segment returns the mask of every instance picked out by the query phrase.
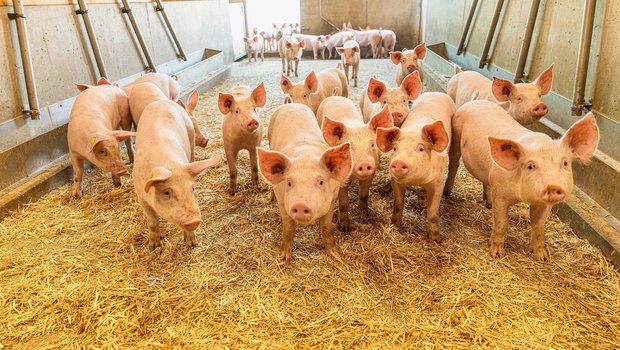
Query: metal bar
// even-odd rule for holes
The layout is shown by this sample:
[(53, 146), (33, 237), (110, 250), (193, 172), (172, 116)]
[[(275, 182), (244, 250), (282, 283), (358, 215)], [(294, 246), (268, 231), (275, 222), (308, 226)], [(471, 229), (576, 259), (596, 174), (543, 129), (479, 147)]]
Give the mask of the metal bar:
[(483, 50), (483, 52), (480, 58), (479, 68), (484, 68), (485, 65), (488, 64), (488, 53), (493, 39), (495, 34), (497, 25), (502, 8), (503, 8), (504, 0), (498, 0), (496, 6), (495, 10), (489, 30)]
[(122, 12), (127, 14), (133, 29), (135, 35), (140, 45), (148, 65), (145, 70), (152, 72), (156, 72), (156, 69), (147, 46), (145, 42), (135, 18), (133, 14), (132, 9), (128, 0), (122, 0), (123, 5)]
[(107, 74), (98, 43), (92, 24), (88, 10), (85, 0), (78, 0), (79, 10), (75, 11), (77, 15), (81, 15), (88, 35), (92, 51), (96, 62), (100, 77), (104, 77), (109, 78)]
[(24, 12), (23, 4), (22, 0), (13, 0), (14, 13), (8, 15), (9, 19), (15, 19), (16, 23), (21, 58), (24, 72), (25, 82), (28, 97), (29, 109), (22, 111), (30, 114), (31, 117), (34, 121), (40, 119), (39, 105), (33, 68), (26, 24), (26, 19)]
[(578, 56), (578, 60), (576, 72), (575, 86), (572, 107), (572, 115), (581, 115), (583, 109), (591, 106), (591, 104), (585, 102), (584, 97), (590, 53), (595, 14), (596, 0), (585, 0), (585, 4), (580, 41), (580, 46)]
[(461, 55), (464, 51), (465, 43), (470, 29), (471, 23), (477, 7), (478, 1), (479, 0), (473, 0), (472, 6), (471, 6), (467, 20), (465, 24), (459, 45), (457, 51), (457, 55)]
[(172, 37), (175, 44), (179, 53), (179, 57), (184, 61), (188, 61), (185, 53), (178, 38), (174, 29), (160, 0), (155, 0), (156, 4), (155, 11), (160, 12), (163, 18), (169, 32)]
[(516, 84), (522, 80), (527, 80), (527, 76), (524, 75), (525, 66), (527, 59), (537, 16), (539, 10), (540, 0), (533, 0), (531, 5), (525, 32), (523, 38), (519, 56), (517, 68), (515, 72), (514, 81)]

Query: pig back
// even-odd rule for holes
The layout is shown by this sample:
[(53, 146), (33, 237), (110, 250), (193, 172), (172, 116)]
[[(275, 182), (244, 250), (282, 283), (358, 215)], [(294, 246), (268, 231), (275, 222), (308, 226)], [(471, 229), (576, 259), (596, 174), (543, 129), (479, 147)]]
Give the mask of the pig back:
[(321, 152), (327, 149), (327, 145), (323, 139), (323, 136), (312, 111), (307, 105), (296, 103), (290, 103), (279, 107), (275, 110), (270, 119), (268, 131), (268, 136), (270, 149), (281, 152), (290, 157), (294, 157), (300, 149), (313, 149), (315, 148)]
[(70, 114), (69, 124), (69, 128), (77, 128), (82, 132), (94, 132), (103, 127), (110, 130), (114, 130), (118, 129), (122, 119), (129, 118), (129, 104), (127, 96), (122, 89), (112, 85), (98, 85), (85, 90), (79, 94), (75, 101)]
[(345, 97), (339, 96), (329, 96), (319, 106), (316, 117), (319, 127), (321, 127), (325, 116), (327, 116), (333, 120), (340, 121), (348, 125), (353, 124), (364, 124), (363, 119), (351, 100)]
[(451, 97), (444, 93), (436, 92), (425, 92), (420, 95), (413, 104), (412, 108), (407, 117), (401, 126), (401, 130), (406, 130), (415, 124), (418, 119), (423, 118), (427, 120), (441, 120), (443, 123), (449, 137), (451, 136), (452, 124), (452, 118), (457, 109)]
[[(456, 107), (457, 109), (471, 101), (473, 93), (477, 90), (479, 92), (477, 100), (484, 100), (495, 101), (491, 88), (492, 83), (489, 79), (477, 72), (471, 71), (466, 71), (455, 75), (451, 80), (448, 90), (455, 90), (449, 94), (454, 94)], [(451, 82), (454, 78), (454, 83)]]
[(337, 68), (327, 68), (318, 73), (317, 75), (322, 91), (323, 98), (331, 96), (335, 88), (338, 88), (338, 96), (348, 97), (348, 84), (345, 75), (343, 71)]

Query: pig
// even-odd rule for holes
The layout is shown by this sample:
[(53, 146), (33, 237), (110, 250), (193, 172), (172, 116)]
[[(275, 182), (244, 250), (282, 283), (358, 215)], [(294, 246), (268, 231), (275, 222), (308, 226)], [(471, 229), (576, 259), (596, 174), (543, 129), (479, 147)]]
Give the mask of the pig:
[(349, 31), (341, 31), (331, 35), (329, 39), (326, 43), (326, 47), (328, 52), (328, 58), (331, 59), (334, 55), (334, 49), (337, 47), (343, 46), (345, 42), (350, 40), (354, 40), (354, 34)]
[(406, 191), (408, 186), (419, 186), (426, 190), (428, 237), (430, 241), (437, 242), (441, 241), (439, 222), (439, 210), (441, 198), (444, 187), (444, 178), (448, 164), (447, 150), (450, 144), (451, 126), (451, 119), (456, 109), (454, 102), (447, 94), (436, 92), (426, 92), (419, 96), (401, 127), (383, 128), (378, 128), (376, 144), (382, 152), (390, 152), (390, 159), (389, 163), (394, 201), (391, 219), (392, 224), (399, 228), (402, 226), (403, 213)]
[(360, 59), (360, 50), (359, 45), (356, 41), (352, 40), (348, 40), (342, 47), (338, 47), (337, 51), (341, 56), (342, 62), (347, 80), (348, 82), (349, 74), (349, 67), (352, 67), (352, 78), (354, 82), (354, 87), (358, 87), (358, 75)]
[(254, 61), (257, 62), (257, 58), (260, 53), (261, 61), (264, 61), (264, 38), (260, 35), (255, 35), (251, 38), (244, 37), (243, 39), (247, 56), (249, 62), (252, 62), (252, 55), (254, 55)]
[[(347, 98), (338, 96), (333, 96), (325, 99), (318, 108), (317, 115), (318, 125), (321, 125), (323, 136), (328, 145), (332, 147), (350, 142), (352, 151), (352, 165), (353, 169), (351, 179), (359, 181), (359, 208), (366, 218), (369, 212), (368, 205), (369, 190), (375, 173), (379, 166), (379, 149), (376, 145), (376, 129), (381, 128), (389, 128), (393, 126), (393, 121), (387, 105), (366, 124), (351, 100)], [(344, 231), (350, 231), (348, 188), (348, 184), (340, 187), (339, 196), (339, 220), (340, 228)]]
[(382, 36), (380, 31), (375, 29), (371, 29), (360, 31), (353, 29), (350, 22), (347, 24), (343, 24), (343, 30), (352, 32), (354, 35), (354, 40), (357, 41), (360, 47), (361, 48), (366, 50), (365, 59), (372, 55), (372, 58), (378, 58), (380, 53), (381, 46)]
[(74, 83), (74, 84), (79, 92), (81, 92), (87, 89), (95, 86), (106, 85), (113, 85), (117, 86), (109, 81), (106, 77), (101, 77), (98, 81), (96, 85), (93, 85), (81, 83)]
[(192, 122), (184, 109), (176, 103), (169, 100), (161, 100), (150, 103), (144, 110), (142, 119), (136, 137), (137, 156), (133, 172), (134, 189), (147, 220), (149, 230), (148, 235), (149, 246), (151, 250), (161, 246), (159, 227), (160, 217), (183, 228), (185, 245), (190, 249), (197, 245), (195, 231), (201, 222), (200, 210), (194, 192), (195, 180), (208, 168), (218, 165), (222, 158), (221, 154), (202, 161), (194, 161), (194, 132)]
[(292, 22), (290, 25), (289, 23), (290, 33), (291, 35), (300, 34), (300, 25), (299, 23), (295, 23), (293, 26)]
[(510, 115), (522, 125), (529, 125), (534, 123), (547, 114), (548, 108), (541, 98), (542, 95), (546, 95), (551, 91), (553, 76), (553, 65), (552, 65), (539, 75), (533, 83), (520, 83), (514, 84), (507, 80), (496, 77), (492, 81), (477, 72), (467, 71), (455, 74), (450, 80), (448, 84), (447, 91), (456, 103), (457, 109), (461, 106), (470, 101), (471, 97), (476, 90), (479, 92), (477, 99), (483, 100), (487, 100), (498, 103), (507, 110)]
[(273, 33), (272, 35), (277, 43), (279, 43), (280, 39), (284, 36), (283, 28), (284, 30), (285, 25), (284, 25), (280, 27), (278, 26), (274, 23), (272, 23), (273, 29)]
[(178, 82), (176, 76), (171, 76), (161, 73), (148, 73), (143, 75), (132, 82), (123, 86), (122, 88), (129, 97), (132, 87), (140, 83), (149, 82), (154, 84), (161, 89), (161, 90), (170, 100), (175, 101), (179, 99), (181, 92), (181, 87)]
[[(302, 51), (306, 44), (304, 40), (299, 41), (291, 36), (283, 36), (279, 42), (279, 55), (282, 61), (282, 69), (285, 74), (289, 77), (292, 70), (297, 78), (298, 75), (298, 70), (299, 62), (301, 59)], [(295, 63), (294, 68), (293, 67), (293, 62)]]
[(422, 89), (422, 85), (417, 71), (415, 71), (404, 79), (398, 88), (387, 88), (386, 83), (374, 78), (371, 78), (360, 99), (360, 107), (365, 122), (368, 122), (372, 116), (376, 114), (386, 103), (390, 109), (396, 127), (400, 127), (404, 121), (409, 112), (409, 101), (415, 100), (419, 95)]
[(548, 260), (550, 256), (545, 246), (544, 233), (544, 226), (553, 206), (562, 201), (571, 193), (573, 186), (572, 164), (574, 160), (585, 162), (592, 157), (598, 146), (599, 134), (595, 118), (592, 113), (575, 122), (560, 139), (554, 140), (545, 134), (528, 130), (520, 124), (503, 108), (495, 103), (487, 100), (478, 100), (467, 103), (457, 110), (453, 118), (453, 137), (449, 154), (449, 171), (444, 191), (447, 196), (451, 192), (461, 156), (466, 169), (477, 179), (483, 183), (483, 196), (492, 209), (494, 223), (490, 240), (490, 256), (501, 257), (505, 254), (504, 240), (508, 224), (508, 211), (511, 206), (518, 203), (529, 204), (531, 228), (531, 239), (530, 244), (535, 260)]
[(384, 29), (380, 28), (380, 31), (382, 39), (381, 56), (384, 57), (388, 57), (394, 50), (396, 42), (396, 35), (394, 31), (388, 29)]
[(199, 94), (197, 90), (194, 90), (188, 98), (187, 103), (185, 103), (180, 99), (176, 101), (181, 107), (185, 109), (194, 127), (195, 137), (195, 145), (202, 147), (206, 147), (208, 143), (208, 139), (202, 132), (199, 126), (197, 119), (194, 115), (195, 109), (199, 101)]
[(325, 249), (330, 254), (336, 251), (332, 222), (336, 198), (340, 188), (349, 178), (352, 167), (351, 145), (347, 143), (330, 148), (324, 140), (312, 110), (306, 105), (295, 103), (279, 106), (270, 117), (268, 132), (270, 151), (258, 147), (258, 159), (260, 171), (265, 180), (272, 186), (282, 220), (283, 234), (280, 252), (280, 260), (287, 262), (293, 258), (293, 242), (297, 224), (310, 225), (317, 220), (325, 243)]
[(306, 44), (306, 48), (311, 48), (313, 52), (313, 56), (316, 61), (318, 58), (318, 52), (320, 51), (322, 59), (325, 59), (325, 55), (326, 43), (330, 39), (331, 35), (316, 35), (298, 34), (294, 34), (293, 37), (300, 41), (303, 40)]
[(312, 70), (308, 75), (304, 81), (295, 84), (284, 75), (281, 76), (280, 85), (282, 92), (290, 97), (293, 102), (307, 104), (315, 114), (321, 102), (326, 98), (330, 96), (339, 96), (348, 97), (348, 86), (346, 77), (342, 69), (334, 68), (327, 68), (316, 74)]
[(242, 86), (236, 87), (224, 93), (220, 93), (218, 99), (218, 107), (220, 111), (224, 116), (222, 126), (222, 132), (225, 152), (229, 170), (230, 180), (230, 187), (229, 191), (230, 195), (235, 195), (237, 186), (237, 156), (239, 151), (244, 149), (248, 151), (250, 156), (252, 183), (253, 187), (258, 185), (258, 170), (256, 149), (260, 144), (262, 137), (262, 131), (260, 126), (259, 109), (264, 107), (266, 102), (266, 93), (263, 82), (252, 91), (248, 87)]
[(262, 36), (265, 44), (265, 50), (271, 51), (275, 51), (275, 40), (274, 33), (272, 32), (261, 31), (259, 34)]
[[(127, 170), (121, 157), (118, 142), (125, 141), (130, 162), (134, 162), (134, 152), (130, 137), (135, 134), (131, 131), (131, 119), (127, 96), (123, 90), (113, 85), (104, 85), (87, 87), (76, 84), (82, 91), (77, 97), (71, 110), (67, 134), (69, 153), (73, 168), (73, 181), (72, 194), (76, 197), (82, 197), (82, 182), (84, 170), (84, 159), (96, 166), (111, 173), (113, 184), (117, 187), (121, 185), (121, 176), (126, 174)], [(124, 130), (118, 130), (120, 126)]]
[(421, 43), (412, 50), (403, 49), (400, 53), (396, 51), (390, 53), (390, 58), (393, 64), (397, 65), (396, 76), (396, 84), (400, 85), (406, 76), (416, 71), (418, 72), (421, 81), (423, 82), (423, 72), (421, 68), (421, 60), (425, 59), (426, 51), (425, 43)]

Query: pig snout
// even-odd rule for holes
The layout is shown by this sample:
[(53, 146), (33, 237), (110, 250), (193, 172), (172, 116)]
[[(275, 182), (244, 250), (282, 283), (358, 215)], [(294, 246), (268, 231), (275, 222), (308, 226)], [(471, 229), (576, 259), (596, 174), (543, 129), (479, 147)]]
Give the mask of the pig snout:
[(114, 174), (117, 176), (122, 176), (127, 174), (127, 170), (124, 166), (120, 166), (115, 169), (117, 170), (114, 170)]
[(185, 230), (190, 231), (194, 231), (199, 226), (201, 222), (200, 218), (196, 218), (198, 217), (190, 219), (189, 220), (182, 223), (181, 225)]
[(408, 173), (409, 169), (409, 165), (405, 162), (401, 160), (396, 160), (391, 163), (390, 170), (393, 175), (397, 177), (403, 177)]
[(404, 117), (402, 113), (398, 112), (393, 112), (392, 115), (395, 126), (401, 126), (404, 120)]
[(409, 74), (414, 72), (417, 68), (415, 65), (408, 65), (406, 68), (407, 73), (409, 73)]
[(255, 118), (248, 123), (247, 127), (250, 132), (252, 132), (258, 128), (259, 127), (259, 123)]
[(548, 111), (548, 108), (546, 104), (544, 103), (538, 103), (540, 104), (536, 105), (532, 111), (532, 113), (535, 117), (540, 118), (546, 115)]
[(302, 222), (309, 222), (312, 217), (312, 211), (309, 206), (301, 202), (294, 203), (290, 210), (290, 215), (294, 220)]
[(561, 186), (555, 185), (547, 185), (543, 190), (541, 196), (545, 201), (550, 202), (557, 202), (561, 201), (565, 198), (566, 194), (566, 192)]
[(371, 176), (374, 172), (374, 167), (371, 163), (367, 162), (364, 162), (360, 164), (355, 168), (355, 174), (360, 178), (364, 179)]

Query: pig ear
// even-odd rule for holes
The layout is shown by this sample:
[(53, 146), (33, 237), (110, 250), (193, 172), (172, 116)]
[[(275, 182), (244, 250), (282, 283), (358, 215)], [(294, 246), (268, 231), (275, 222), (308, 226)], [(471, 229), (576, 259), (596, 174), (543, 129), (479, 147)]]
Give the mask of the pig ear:
[(258, 42), (258, 36), (254, 36), (253, 39), (253, 40), (255, 43)]
[(89, 136), (88, 143), (88, 152), (92, 152), (95, 146), (99, 143), (106, 139), (108, 139), (110, 138), (105, 136), (107, 135), (99, 134), (92, 134)]
[(417, 99), (420, 94), (422, 89), (422, 85), (421, 81), (419, 77), (419, 73), (417, 70), (412, 73), (408, 75), (404, 79), (401, 84), (401, 88), (407, 93), (409, 100), (413, 100)]
[(581, 160), (586, 160), (593, 156), (594, 153), (597, 148), (599, 140), (599, 132), (597, 124), (593, 114), (590, 112), (583, 118), (574, 123), (568, 130), (561, 139), (563, 144), (570, 150), (574, 159)]
[(290, 89), (292, 88), (293, 84), (290, 79), (283, 74), (282, 75), (280, 81), (280, 86), (283, 93), (288, 94)]
[(551, 89), (552, 85), (553, 77), (553, 64), (538, 76), (534, 83), (538, 85), (540, 87), (542, 95), (545, 95), (549, 93)]
[(197, 177), (208, 168), (219, 165), (222, 159), (222, 154), (217, 155), (205, 160), (193, 162), (186, 165), (185, 167), (189, 174), (194, 177)]
[(442, 152), (448, 147), (449, 143), (449, 137), (442, 121), (439, 120), (431, 124), (425, 125), (422, 129), (422, 134), (427, 140), (433, 144), (433, 150), (437, 152)]
[(369, 81), (367, 91), (367, 95), (370, 100), (370, 101), (374, 103), (379, 101), (379, 98), (383, 95), (386, 90), (386, 87), (384, 83), (372, 77)]
[(261, 173), (266, 180), (273, 185), (276, 185), (284, 180), (284, 173), (290, 165), (290, 159), (285, 155), (276, 151), (268, 151), (259, 147), (257, 149), (259, 167)]
[(462, 68), (459, 66), (455, 64), (454, 67), (454, 72), (455, 72), (454, 74), (456, 75), (462, 72)]
[(74, 84), (78, 90), (80, 92), (81, 92), (93, 86), (86, 84), (75, 83), (74, 81)]
[(340, 96), (340, 89), (339, 87), (335, 87), (332, 91), (332, 95), (330, 96)]
[(346, 133), (346, 126), (341, 122), (332, 120), (328, 116), (324, 116), (323, 123), (321, 128), (322, 130), (323, 136), (325, 140), (329, 146), (333, 146), (338, 145)]
[(391, 52), (390, 53), (390, 58), (393, 64), (398, 65), (400, 62), (402, 55), (402, 53), (397, 51), (393, 51)]
[(372, 130), (376, 132), (378, 128), (389, 128), (393, 127), (393, 118), (387, 105), (385, 105), (380, 112), (373, 116), (369, 122), (369, 125)]
[(178, 101), (177, 99), (177, 104), (183, 108), (184, 109), (186, 109), (186, 105), (185, 104), (180, 98)]
[(337, 47), (336, 49), (338, 53), (342, 55), (342, 53), (343, 55), (345, 51), (344, 48), (340, 47)]
[(359, 52), (360, 48), (359, 50), (359, 46), (355, 46), (351, 49), (355, 52)]
[(330, 172), (335, 179), (340, 182), (345, 182), (350, 176), (352, 168), (352, 161), (351, 146), (349, 142), (348, 142), (341, 145), (329, 148), (321, 155), (321, 162)]
[(112, 134), (117, 141), (124, 141), (128, 139), (132, 136), (136, 136), (135, 132), (122, 130), (114, 130), (116, 131), (112, 131)]
[(106, 77), (102, 77), (98, 80), (97, 85), (113, 85)]
[(492, 84), (492, 92), (496, 100), (500, 102), (504, 102), (509, 101), (509, 97), (513, 89), (514, 89), (514, 85), (510, 81), (496, 77), (494, 77)]
[(506, 170), (511, 171), (517, 168), (521, 156), (523, 152), (520, 144), (512, 140), (495, 138), (491, 136), (488, 137), (490, 148), (490, 152), (493, 160), (497, 165)]
[(292, 44), (287, 40), (286, 39), (285, 46), (288, 50), (289, 49), (292, 47)]
[(325, 38), (325, 40), (330, 40), (331, 36), (332, 35), (326, 35)]
[(311, 92), (312, 93), (316, 93), (318, 90), (319, 86), (319, 82), (317, 77), (314, 71), (311, 71), (309, 75), (307, 76), (305, 80), (305, 84)]
[(376, 142), (379, 149), (383, 152), (388, 152), (393, 149), (395, 142), (400, 138), (401, 130), (397, 127), (383, 128), (381, 127), (377, 129)]
[(247, 37), (243, 37), (243, 41), (247, 43), (249, 40)]
[(234, 97), (230, 94), (223, 93), (219, 93), (218, 102), (218, 107), (220, 111), (222, 114), (226, 114), (230, 113), (232, 104), (234, 101)]
[(197, 90), (194, 90), (190, 96), (187, 101), (187, 105), (185, 109), (190, 116), (194, 114), (193, 113), (198, 103), (199, 99), (199, 94)]
[(259, 86), (258, 86), (253, 90), (251, 94), (251, 98), (254, 102), (255, 105), (260, 108), (264, 107), (266, 102), (266, 93), (264, 85), (265, 84), (261, 82)]
[(147, 194), (153, 185), (154, 186), (156, 183), (165, 181), (171, 177), (172, 173), (171, 171), (164, 167), (159, 166), (152, 169), (148, 176), (147, 180), (144, 186), (144, 190)]
[(426, 47), (425, 43), (422, 43), (418, 45), (413, 49), (418, 59), (422, 60), (425, 58), (426, 52)]
[(299, 41), (299, 47), (303, 49), (305, 48), (306, 44), (305, 39), (304, 41), (303, 39)]

